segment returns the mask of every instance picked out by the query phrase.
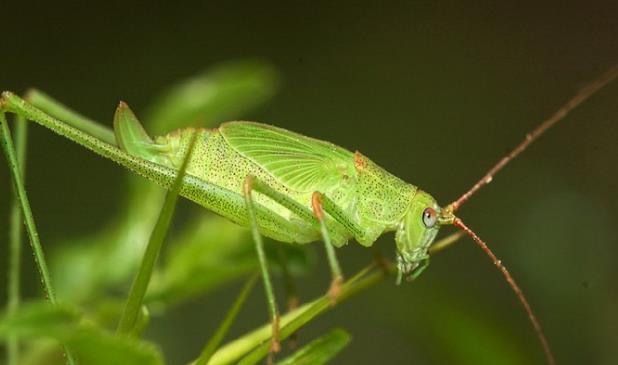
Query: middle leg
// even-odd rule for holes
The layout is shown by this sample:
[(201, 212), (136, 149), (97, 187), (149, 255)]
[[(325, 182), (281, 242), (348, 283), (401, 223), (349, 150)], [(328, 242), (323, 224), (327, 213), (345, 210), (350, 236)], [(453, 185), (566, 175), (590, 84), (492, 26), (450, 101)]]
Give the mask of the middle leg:
[(329, 230), (329, 225), (323, 211), (325, 211), (333, 218), (334, 222), (330, 221), (331, 226), (335, 222), (348, 232), (354, 237), (362, 237), (365, 233), (363, 229), (353, 221), (331, 200), (326, 196), (318, 192), (314, 192), (312, 196), (312, 203), (313, 211), (302, 204), (279, 192), (253, 176), (252, 181), (252, 189), (268, 197), (286, 208), (320, 232), (324, 242), (332, 277), (330, 288), (328, 292), (334, 304), (340, 291), (340, 287), (343, 280), (342, 272), (339, 265), (331, 238), (331, 233)]

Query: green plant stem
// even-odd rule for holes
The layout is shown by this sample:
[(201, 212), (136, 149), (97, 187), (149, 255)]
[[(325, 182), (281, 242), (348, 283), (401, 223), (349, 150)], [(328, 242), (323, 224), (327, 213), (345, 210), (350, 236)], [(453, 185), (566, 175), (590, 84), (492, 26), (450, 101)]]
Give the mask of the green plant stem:
[(195, 144), (196, 134), (194, 134), (182, 165), (178, 173), (170, 190), (166, 195), (165, 200), (157, 221), (145, 250), (139, 270), (132, 284), (124, 310), (119, 322), (117, 329), (118, 334), (128, 335), (132, 333), (137, 321), (148, 285), (150, 281), (155, 264), (161, 250), (162, 245), (174, 214), (177, 198), (191, 153)]
[[(282, 327), (280, 333), (280, 339), (282, 340), (288, 337), (319, 315), (332, 308), (332, 300), (327, 294), (309, 304), (308, 308), (298, 316)], [(384, 271), (377, 271), (365, 277), (363, 273), (357, 276), (342, 286), (340, 295), (337, 300), (340, 302), (359, 292), (368, 288), (380, 281), (386, 276)], [(239, 361), (237, 365), (252, 365), (257, 363), (268, 354), (270, 346), (268, 342), (260, 345), (250, 353)]]
[[(257, 361), (267, 355), (270, 345), (271, 325), (267, 324), (221, 347), (212, 357), (208, 365), (227, 365), (239, 360), (244, 355), (253, 350), (249, 358), (244, 358), (240, 361), (247, 363)], [(327, 294), (286, 314), (281, 319), (281, 340), (286, 338), (320, 314), (332, 308), (331, 299)], [(340, 295), (336, 301), (339, 303), (383, 280), (392, 271), (379, 270), (369, 273), (375, 265), (372, 264), (360, 271), (342, 285)]]
[[(270, 325), (265, 325), (222, 347), (213, 355), (209, 365), (226, 365), (236, 361), (253, 349), (254, 351), (241, 360), (241, 364), (248, 364), (257, 362), (268, 353), (269, 339), (271, 331)], [(285, 339), (314, 318), (332, 307), (330, 298), (326, 295), (287, 313), (281, 319), (281, 327), (280, 339)], [(337, 300), (339, 303), (360, 292), (374, 285), (389, 275), (394, 269), (385, 263), (378, 266), (382, 269), (368, 274), (374, 265), (366, 267), (342, 285), (342, 290)], [(461, 234), (455, 233), (436, 242), (437, 245), (447, 247), (460, 238)], [(262, 345), (256, 348), (258, 344)]]
[(207, 365), (212, 356), (229, 330), (230, 327), (233, 322), (251, 290), (254, 286), (258, 276), (257, 274), (251, 277), (244, 286), (225, 318), (215, 333), (208, 342), (200, 356), (196, 361), (196, 365)]
[(457, 231), (449, 235), (432, 244), (428, 251), (430, 255), (434, 255), (440, 252), (454, 244), (465, 234), (461, 231)]
[(56, 303), (55, 293), (52, 286), (49, 272), (32, 213), (23, 182), (20, 177), (20, 170), (10, 132), (4, 113), (0, 113), (0, 137), (3, 151), (6, 157), (17, 197), (23, 214), (27, 230), (34, 253), (35, 259), (41, 278), (46, 297), (52, 304)]
[[(1, 103), (0, 105), (0, 143), (4, 154), (5, 154), (16, 194), (20, 205), (27, 231), (34, 254), (35, 260), (41, 279), (46, 298), (51, 303), (56, 305), (57, 303), (44, 253), (42, 248), (34, 219), (21, 176), (21, 172), (16, 154), (9, 127)], [(65, 346), (65, 351), (67, 363), (71, 365), (75, 364), (72, 356), (69, 351)]]
[[(7, 312), (10, 316), (18, 309), (20, 301), (20, 265), (23, 240), (23, 227), (21, 210), (19, 201), (15, 195), (12, 200), (9, 237), (9, 253), (8, 272), (7, 295)], [(27, 123), (23, 117), (18, 116), (15, 121), (16, 125), (15, 132), (15, 136), (16, 158), (19, 164), (19, 172), (23, 182), (25, 179), (25, 167), (26, 155), (27, 133)], [(19, 343), (16, 337), (10, 335), (7, 340), (7, 365), (17, 365), (19, 362)]]

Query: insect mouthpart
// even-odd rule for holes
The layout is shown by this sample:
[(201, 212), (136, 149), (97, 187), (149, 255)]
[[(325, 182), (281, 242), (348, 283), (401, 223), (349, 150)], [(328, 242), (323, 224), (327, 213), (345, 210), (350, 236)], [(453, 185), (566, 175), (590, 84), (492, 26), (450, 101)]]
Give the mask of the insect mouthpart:
[(423, 270), (427, 265), (429, 256), (425, 255), (421, 260), (409, 260), (405, 259), (401, 253), (397, 253), (397, 275), (396, 284), (400, 285), (403, 278), (409, 282), (415, 279)]

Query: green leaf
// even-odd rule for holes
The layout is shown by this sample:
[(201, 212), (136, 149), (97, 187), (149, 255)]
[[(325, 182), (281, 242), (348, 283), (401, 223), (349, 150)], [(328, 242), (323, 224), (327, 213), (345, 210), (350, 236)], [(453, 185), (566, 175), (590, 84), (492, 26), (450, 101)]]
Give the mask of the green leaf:
[(339, 353), (343, 348), (349, 344), (350, 336), (347, 332), (341, 329), (334, 329), (303, 347), (287, 358), (277, 363), (277, 365), (320, 365), (325, 364)]
[(190, 126), (206, 126), (231, 119), (238, 119), (248, 111), (270, 99), (276, 91), (278, 84), (278, 77), (274, 69), (268, 64), (263, 62), (244, 60), (219, 64), (178, 84), (157, 98), (146, 118), (155, 133), (162, 133), (175, 129)]
[(80, 362), (84, 364), (95, 365), (107, 365), (111, 364), (134, 365), (159, 365), (163, 364), (162, 358), (155, 346), (149, 343), (124, 336), (115, 336), (110, 333), (93, 328), (80, 328), (73, 333), (66, 341), (68, 346)]
[(52, 338), (63, 343), (71, 350), (71, 354), (81, 363), (92, 365), (106, 365), (110, 364), (127, 365), (159, 365), (164, 364), (162, 358), (156, 347), (149, 343), (124, 336), (117, 337), (85, 321), (76, 309), (65, 304), (53, 305), (42, 302), (25, 304), (15, 313), (0, 319), (0, 338), (11, 336), (27, 339)]
[(64, 304), (51, 305), (49, 302), (35, 302), (23, 305), (13, 313), (4, 315), (0, 322), (0, 337), (5, 337), (11, 334), (20, 337), (29, 337), (43, 334), (48, 335), (58, 336), (63, 333), (79, 319), (80, 315), (78, 311)]

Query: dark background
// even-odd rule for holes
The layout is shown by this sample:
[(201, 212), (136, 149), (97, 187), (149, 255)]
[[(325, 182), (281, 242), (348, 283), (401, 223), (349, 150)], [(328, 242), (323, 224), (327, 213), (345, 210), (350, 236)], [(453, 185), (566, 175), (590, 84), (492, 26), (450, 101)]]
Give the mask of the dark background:
[[(359, 150), (391, 172), (431, 193), (444, 205), (466, 190), (485, 170), (587, 82), (618, 62), (618, 2), (451, 2), (294, 2), (241, 4), (233, 2), (134, 5), (123, 2), (62, 6), (52, 3), (30, 8), (4, 1), (2, 5), (0, 88), (20, 92), (34, 85), (85, 114), (109, 122), (118, 99), (126, 100), (138, 113), (159, 90), (214, 63), (250, 57), (270, 61), (282, 75), (281, 90), (273, 101), (249, 117)], [(460, 211), (461, 217), (491, 245), (521, 284), (538, 315), (561, 364), (615, 364), (618, 360), (617, 228), (618, 84), (611, 85), (583, 105), (504, 171)], [(319, 319), (300, 334), (307, 340), (333, 326), (345, 327), (354, 335), (351, 345), (334, 362), (344, 364), (402, 363), (406, 364), (542, 362), (539, 346), (521, 307), (490, 261), (467, 239), (438, 257), (415, 284), (398, 286), (386, 281)], [(31, 128), (28, 170), (28, 189), (45, 249), (54, 251), (54, 242), (96, 230), (119, 204), (125, 171), (40, 127)], [(194, 358), (221, 316), (239, 286), (235, 285), (193, 301), (154, 321), (147, 336), (159, 342), (170, 364), (182, 363)], [(329, 278), (321, 250), (317, 269), (300, 283), (304, 300), (325, 290)], [(252, 325), (236, 324), (236, 336), (264, 320), (265, 312), (261, 290), (255, 292), (242, 319)], [(347, 273), (371, 260), (372, 253), (353, 244), (338, 252)], [(7, 168), (0, 166), (0, 216), (7, 217), (10, 193)], [(24, 253), (28, 297), (39, 295), (30, 253)], [(391, 256), (395, 246), (390, 234), (375, 243), (383, 253)], [(0, 221), (0, 256), (6, 257), (6, 218)], [(466, 359), (452, 354), (467, 353)]]

